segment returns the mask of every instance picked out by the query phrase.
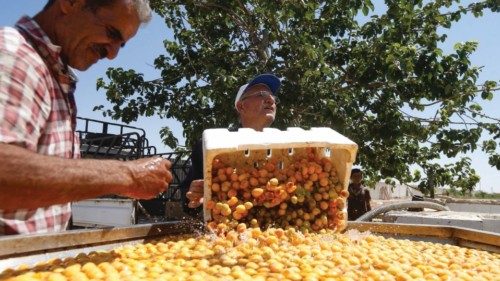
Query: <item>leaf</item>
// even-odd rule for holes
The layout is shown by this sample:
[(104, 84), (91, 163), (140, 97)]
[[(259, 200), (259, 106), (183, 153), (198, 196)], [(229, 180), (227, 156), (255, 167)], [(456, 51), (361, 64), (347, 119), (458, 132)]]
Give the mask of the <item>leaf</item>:
[(493, 98), (493, 93), (490, 91), (482, 91), (481, 94), (481, 98), (485, 100), (491, 101)]
[(364, 16), (367, 16), (369, 12), (369, 8), (365, 5), (362, 7), (362, 12)]

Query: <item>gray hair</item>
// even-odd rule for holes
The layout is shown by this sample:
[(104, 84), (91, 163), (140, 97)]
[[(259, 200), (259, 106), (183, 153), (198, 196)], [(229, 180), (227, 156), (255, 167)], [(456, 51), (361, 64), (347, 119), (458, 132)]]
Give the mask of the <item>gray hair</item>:
[[(137, 13), (141, 23), (147, 23), (151, 20), (152, 16), (152, 11), (149, 4), (149, 0), (128, 0), (131, 1)], [(90, 9), (95, 12), (99, 7), (107, 6), (113, 4), (116, 0), (86, 0), (86, 6)], [(56, 2), (53, 0), (48, 0), (48, 1), (43, 9), (46, 9)]]
[(138, 14), (141, 23), (147, 23), (151, 20), (152, 16), (152, 12), (151, 8), (149, 4), (149, 0), (132, 0), (134, 6)]

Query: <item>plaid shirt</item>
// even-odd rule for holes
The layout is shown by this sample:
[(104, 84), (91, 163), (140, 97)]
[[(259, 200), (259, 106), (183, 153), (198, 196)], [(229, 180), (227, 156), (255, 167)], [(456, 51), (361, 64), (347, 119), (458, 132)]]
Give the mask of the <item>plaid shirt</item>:
[[(75, 76), (67, 66), (62, 63), (60, 56), (60, 47), (53, 45), (48, 37), (35, 21), (28, 17), (23, 17), (18, 22), (15, 28), (7, 27), (0, 29), (0, 143), (16, 144), (36, 153), (66, 158), (79, 158), (79, 137), (75, 134), (76, 122), (76, 109), (74, 95), (76, 80)], [(35, 209), (21, 209), (10, 211), (0, 210), (0, 234), (9, 234), (44, 233), (65, 230), (71, 215), (70, 203)]]

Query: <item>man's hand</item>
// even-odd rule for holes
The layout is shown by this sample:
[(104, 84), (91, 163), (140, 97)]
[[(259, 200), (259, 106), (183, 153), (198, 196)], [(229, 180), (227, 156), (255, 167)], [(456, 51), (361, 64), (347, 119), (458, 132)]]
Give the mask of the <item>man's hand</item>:
[(190, 185), (189, 190), (186, 194), (187, 199), (189, 199), (188, 207), (191, 208), (196, 208), (200, 206), (203, 202), (203, 197), (204, 181), (202, 180), (193, 180)]
[(171, 162), (160, 157), (154, 158), (145, 158), (133, 161), (124, 162), (131, 176), (132, 182), (120, 195), (131, 197), (137, 199), (150, 199), (156, 197), (158, 194), (167, 190), (169, 184), (172, 180), (172, 175), (170, 171), (171, 167)]

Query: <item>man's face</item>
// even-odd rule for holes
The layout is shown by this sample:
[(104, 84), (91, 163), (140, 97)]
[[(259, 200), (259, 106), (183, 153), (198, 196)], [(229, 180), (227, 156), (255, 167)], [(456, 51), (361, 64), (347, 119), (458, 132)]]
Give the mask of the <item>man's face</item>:
[(272, 94), (271, 90), (265, 85), (261, 84), (257, 84), (248, 89), (242, 96), (240, 100), (240, 105), (239, 109), (240, 117), (243, 121), (245, 120), (247, 124), (263, 125), (263, 127), (267, 127), (271, 125), (275, 119), (276, 109), (276, 102), (275, 98)]
[(362, 173), (358, 172), (356, 172), (351, 174), (351, 181), (352, 183), (357, 184), (361, 183), (362, 179)]
[(95, 12), (85, 6), (85, 0), (76, 0), (75, 4), (66, 9), (62, 27), (57, 31), (57, 35), (56, 43), (62, 47), (62, 55), (63, 59), (69, 66), (82, 71), (87, 69), (94, 64), (100, 59), (105, 58), (112, 59), (116, 57), (120, 48), (131, 38), (135, 35), (140, 24), (139, 17), (130, 0), (118, 0), (114, 3), (108, 6), (100, 7)]

